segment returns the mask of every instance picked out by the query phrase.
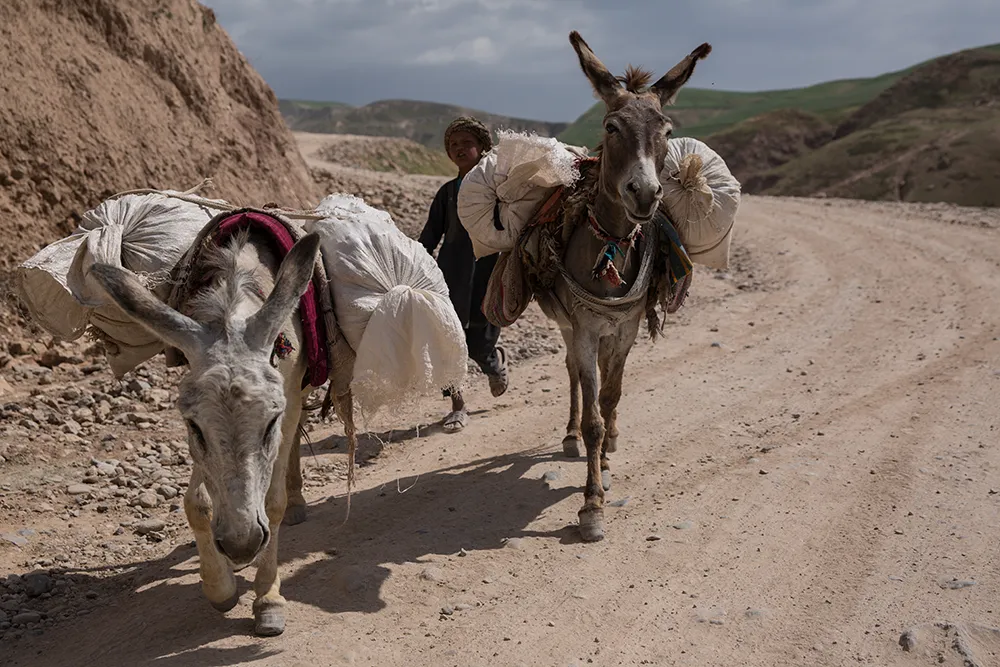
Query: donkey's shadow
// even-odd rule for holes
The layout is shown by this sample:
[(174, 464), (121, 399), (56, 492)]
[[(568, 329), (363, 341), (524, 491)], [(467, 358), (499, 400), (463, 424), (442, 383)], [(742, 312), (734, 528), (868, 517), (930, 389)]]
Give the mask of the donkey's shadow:
[[(282, 565), (282, 592), (292, 605), (307, 604), (331, 613), (353, 612), (374, 613), (385, 607), (380, 591), (390, 572), (387, 565), (417, 562), (425, 557), (502, 548), (506, 538), (538, 536), (560, 538), (575, 531), (574, 525), (549, 533), (528, 530), (528, 526), (546, 509), (581, 491), (571, 487), (549, 489), (536, 475), (524, 476), (534, 465), (555, 459), (550, 453), (521, 453), (492, 457), (436, 470), (399, 483), (406, 491), (399, 492), (395, 484), (364, 489), (353, 493), (349, 518), (345, 523), (346, 499), (342, 496), (328, 498), (308, 506), (309, 518), (303, 525), (281, 527), (279, 554)], [(98, 599), (110, 601), (80, 620), (63, 621), (40, 636), (28, 636), (0, 647), (0, 663), (11, 666), (74, 665), (106, 662), (110, 657), (115, 664), (181, 666), (242, 664), (269, 657), (281, 650), (281, 638), (229, 648), (208, 645), (230, 637), (252, 635), (253, 621), (248, 604), (242, 604), (225, 617), (211, 609), (197, 584), (179, 582), (180, 577), (197, 573), (196, 551), (189, 542), (157, 560), (138, 562), (111, 577), (100, 577), (93, 571), (74, 572), (75, 587), (97, 591)], [(309, 560), (313, 561), (291, 573), (288, 561)], [(288, 627), (294, 633), (294, 611)], [(250, 585), (241, 580), (243, 594)]]

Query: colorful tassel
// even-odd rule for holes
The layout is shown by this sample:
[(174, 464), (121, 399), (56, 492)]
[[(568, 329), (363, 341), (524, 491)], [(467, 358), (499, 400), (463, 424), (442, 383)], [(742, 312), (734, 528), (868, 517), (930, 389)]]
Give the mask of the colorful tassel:
[(286, 358), (294, 351), (294, 347), (288, 337), (283, 332), (280, 333), (275, 341), (270, 360), (272, 366), (276, 366), (275, 358), (282, 359), (282, 360)]

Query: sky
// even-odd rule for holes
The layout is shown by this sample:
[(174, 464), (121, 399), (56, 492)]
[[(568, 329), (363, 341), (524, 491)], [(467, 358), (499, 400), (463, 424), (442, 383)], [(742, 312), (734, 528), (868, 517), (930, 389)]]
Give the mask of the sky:
[(702, 42), (712, 43), (713, 53), (698, 65), (691, 87), (751, 91), (797, 87), (836, 79), (871, 76), (897, 70), (941, 54), (1000, 41), (1000, 0), (200, 0), (215, 11), (219, 22), (280, 98), (338, 101), (360, 106), (381, 99), (413, 99), (455, 104), (503, 115), (551, 121), (573, 121), (595, 101), (567, 37), (576, 29), (613, 73), (620, 74), (630, 62), (662, 74)]

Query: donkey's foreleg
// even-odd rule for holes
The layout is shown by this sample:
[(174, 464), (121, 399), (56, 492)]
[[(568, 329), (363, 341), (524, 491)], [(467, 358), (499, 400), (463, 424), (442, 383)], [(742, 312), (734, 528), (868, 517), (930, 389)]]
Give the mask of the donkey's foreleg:
[(563, 329), (562, 333), (567, 346), (566, 363), (570, 386), (570, 413), (566, 431), (566, 435), (562, 442), (564, 455), (575, 458), (580, 456), (580, 444), (582, 439), (581, 424), (581, 387), (579, 370), (575, 361), (575, 351), (573, 345), (573, 336), (572, 331)]
[(300, 404), (288, 405), (283, 417), (282, 428), (282, 444), (275, 463), (265, 503), (270, 532), (270, 539), (258, 558), (256, 576), (254, 582), (255, 599), (253, 606), (255, 621), (255, 633), (259, 636), (273, 636), (281, 634), (285, 627), (285, 611), (286, 601), (280, 592), (280, 578), (278, 574), (278, 557), (279, 529), (286, 510), (288, 499), (286, 481), (290, 459), (295, 453), (291, 451), (293, 446), (298, 446), (297, 430), (302, 413)]
[(581, 538), (586, 541), (598, 541), (604, 538), (603, 515), (604, 493), (601, 483), (601, 454), (605, 431), (604, 424), (598, 410), (598, 380), (597, 373), (598, 341), (596, 334), (588, 331), (575, 331), (574, 336), (574, 345), (575, 363), (579, 370), (582, 399), (582, 434), (586, 446), (588, 467), (584, 506), (579, 512)]
[(617, 406), (621, 398), (624, 369), (628, 354), (634, 342), (638, 329), (638, 322), (635, 326), (623, 325), (614, 335), (601, 339), (599, 350), (599, 364), (601, 372), (601, 384), (599, 398), (600, 412), (605, 425), (605, 433), (602, 445), (601, 460), (601, 477), (604, 490), (609, 490), (611, 486), (611, 472), (607, 454), (616, 452), (619, 433), (617, 422)]
[(230, 564), (218, 550), (211, 530), (212, 514), (211, 500), (203, 483), (199, 468), (195, 465), (184, 500), (185, 514), (195, 537), (199, 558), (199, 566), (203, 592), (214, 608), (224, 612), (233, 608), (238, 601), (236, 580)]
[(296, 430), (289, 454), (286, 478), (286, 490), (287, 502), (284, 514), (283, 521), (286, 525), (294, 525), (304, 522), (307, 516), (306, 507), (306, 502), (302, 494), (301, 453), (301, 441), (307, 413), (303, 410), (299, 425)]

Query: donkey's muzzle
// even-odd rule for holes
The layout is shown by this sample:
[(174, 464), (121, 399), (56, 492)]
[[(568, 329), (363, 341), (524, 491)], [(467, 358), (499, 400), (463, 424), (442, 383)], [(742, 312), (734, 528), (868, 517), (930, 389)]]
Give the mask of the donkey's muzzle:
[(248, 526), (247, 530), (230, 532), (216, 538), (215, 543), (216, 549), (234, 565), (239, 566), (249, 564), (259, 553), (269, 539), (269, 529), (258, 520)]
[(652, 218), (663, 195), (663, 189), (658, 181), (649, 182), (636, 178), (627, 182), (622, 195), (626, 209), (632, 218), (642, 221), (648, 220)]

